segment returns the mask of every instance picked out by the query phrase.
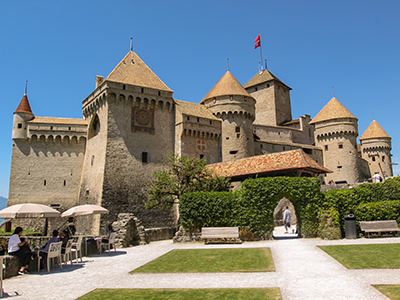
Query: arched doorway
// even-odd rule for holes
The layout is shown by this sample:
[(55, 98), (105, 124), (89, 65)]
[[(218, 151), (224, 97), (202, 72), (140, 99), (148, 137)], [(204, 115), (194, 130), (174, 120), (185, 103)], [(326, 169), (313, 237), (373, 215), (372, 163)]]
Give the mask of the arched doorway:
[[(273, 237), (277, 239), (282, 238), (297, 238), (298, 236), (297, 223), (298, 225), (297, 218), (295, 208), (293, 204), (290, 200), (285, 197), (283, 197), (277, 204), (274, 210), (274, 226)], [(291, 223), (292, 229), (290, 229), (286, 232), (284, 227), (283, 220), (283, 215), (286, 205), (291, 213)]]

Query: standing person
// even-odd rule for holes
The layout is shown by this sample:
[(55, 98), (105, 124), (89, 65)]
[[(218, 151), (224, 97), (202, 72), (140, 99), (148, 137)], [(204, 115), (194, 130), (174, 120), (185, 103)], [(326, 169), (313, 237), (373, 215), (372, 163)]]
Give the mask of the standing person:
[(22, 238), (21, 240), (20, 236), (22, 235), (23, 229), (20, 227), (16, 227), (14, 231), (14, 234), (10, 237), (8, 245), (8, 254), (11, 255), (17, 256), (20, 262), (21, 267), (20, 268), (18, 272), (19, 275), (27, 274), (29, 273), (27, 269), (32, 256), (32, 253), (30, 249), (28, 241)]
[(52, 238), (46, 243), (46, 245), (38, 250), (38, 254), (41, 258), (40, 264), (40, 268), (43, 269), (44, 267), (44, 262), (47, 258), (47, 256), (49, 249), (51, 243), (53, 243), (61, 241), (58, 236), (58, 230), (54, 230), (52, 234)]
[(380, 172), (375, 172), (374, 176), (372, 178), (374, 183), (377, 183), (382, 182), (382, 178), (380, 174), (378, 173)]
[(288, 228), (292, 229), (291, 224), (291, 213), (288, 207), (289, 206), (285, 206), (285, 208), (283, 216), (283, 220), (285, 229), (285, 233), (288, 233)]

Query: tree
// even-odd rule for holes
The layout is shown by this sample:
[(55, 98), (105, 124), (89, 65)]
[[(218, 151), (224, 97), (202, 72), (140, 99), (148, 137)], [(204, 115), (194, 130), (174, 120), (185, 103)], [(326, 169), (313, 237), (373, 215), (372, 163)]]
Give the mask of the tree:
[(148, 208), (153, 208), (157, 207), (161, 209), (169, 209), (173, 204), (175, 199), (179, 199), (184, 193), (202, 191), (228, 191), (230, 187), (230, 179), (213, 175), (211, 170), (206, 167), (206, 161), (203, 159), (190, 158), (171, 154), (168, 159), (168, 166), (165, 170), (158, 171), (153, 174), (153, 178), (149, 185), (150, 190), (148, 198), (149, 201), (146, 206)]

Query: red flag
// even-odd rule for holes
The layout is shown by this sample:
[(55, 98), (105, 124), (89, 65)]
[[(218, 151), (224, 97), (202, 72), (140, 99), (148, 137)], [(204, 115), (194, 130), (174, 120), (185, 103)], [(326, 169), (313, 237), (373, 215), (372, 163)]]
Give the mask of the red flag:
[(260, 34), (258, 34), (257, 38), (255, 40), (256, 43), (254, 49), (255, 49), (261, 46)]

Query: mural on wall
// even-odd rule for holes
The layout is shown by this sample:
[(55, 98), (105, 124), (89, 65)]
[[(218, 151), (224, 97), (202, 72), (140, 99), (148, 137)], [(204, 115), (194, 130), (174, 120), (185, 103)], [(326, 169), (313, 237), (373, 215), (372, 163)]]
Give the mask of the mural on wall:
[(132, 115), (131, 126), (132, 132), (142, 131), (143, 132), (149, 132), (149, 133), (154, 135), (155, 133), (154, 122), (154, 109), (146, 109), (137, 107), (133, 107), (132, 110)]

